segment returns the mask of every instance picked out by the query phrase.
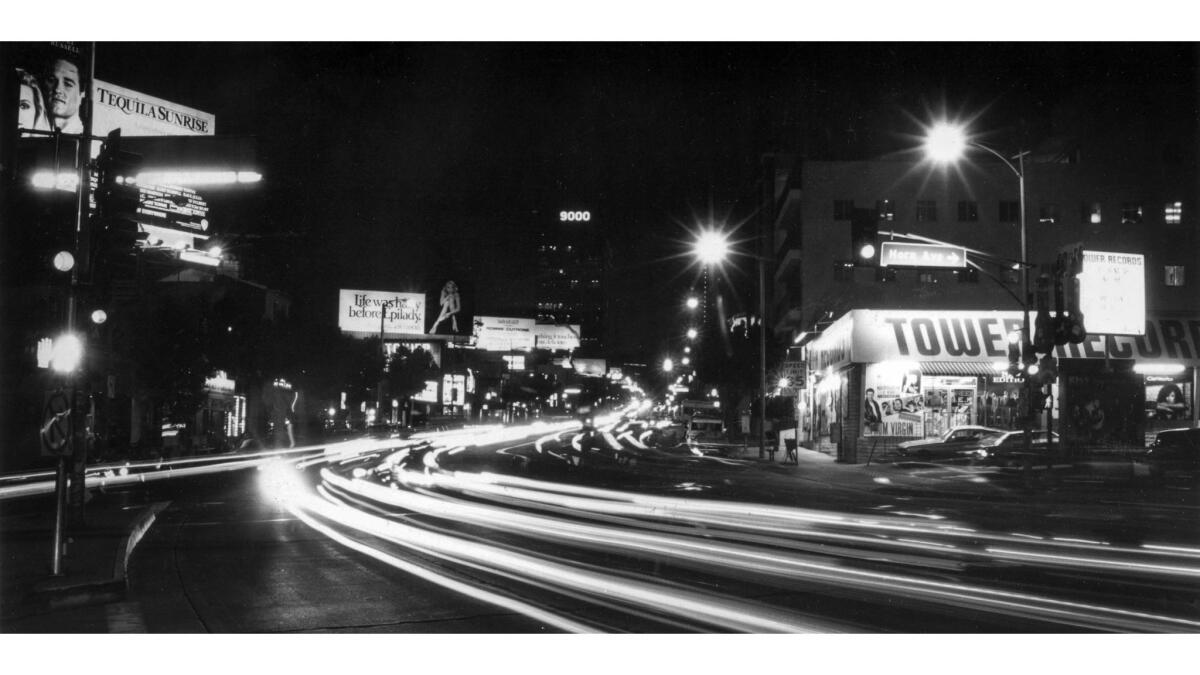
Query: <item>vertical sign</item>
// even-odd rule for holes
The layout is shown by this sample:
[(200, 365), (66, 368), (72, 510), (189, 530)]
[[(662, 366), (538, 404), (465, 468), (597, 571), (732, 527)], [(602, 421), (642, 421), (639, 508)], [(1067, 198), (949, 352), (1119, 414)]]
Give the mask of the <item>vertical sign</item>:
[(1146, 322), (1145, 299), (1145, 260), (1142, 254), (1090, 251), (1084, 250), (1082, 271), (1079, 276), (1080, 298), (1080, 308), (1087, 331), (1092, 334), (1123, 335), (1144, 335)]

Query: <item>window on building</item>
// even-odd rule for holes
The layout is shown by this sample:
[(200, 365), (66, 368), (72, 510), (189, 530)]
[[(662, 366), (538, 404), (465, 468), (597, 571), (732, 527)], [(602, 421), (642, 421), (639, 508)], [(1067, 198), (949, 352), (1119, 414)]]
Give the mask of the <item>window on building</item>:
[(835, 281), (852, 281), (854, 277), (854, 271), (855, 267), (853, 261), (839, 260), (834, 262), (834, 277)]
[(893, 223), (895, 214), (895, 203), (891, 200), (877, 200), (876, 205), (877, 213), (880, 220)]
[(959, 283), (978, 283), (979, 280), (978, 269), (971, 267), (960, 269), (954, 271), (955, 276)]
[(998, 217), (1000, 222), (1005, 223), (1015, 223), (1020, 221), (1020, 205), (1019, 201), (1000, 201), (998, 205)]
[(920, 271), (918, 274), (918, 282), (922, 284), (932, 284), (937, 283), (937, 279), (935, 273), (931, 271)]
[(834, 211), (833, 220), (850, 220), (852, 216), (854, 205), (853, 200), (834, 200), (833, 205)]
[(931, 200), (918, 200), (916, 210), (916, 218), (918, 222), (937, 222), (937, 217), (936, 202)]
[(1171, 225), (1177, 225), (1181, 224), (1182, 216), (1182, 203), (1177, 201), (1166, 204), (1164, 212), (1164, 219), (1166, 224)]
[(1081, 207), (1081, 222), (1084, 224), (1101, 224), (1101, 206), (1099, 202), (1085, 202)]
[(974, 201), (958, 201), (958, 222), (974, 222), (978, 221), (978, 203)]
[(1039, 211), (1039, 222), (1043, 224), (1055, 224), (1059, 221), (1060, 215), (1058, 205), (1053, 203), (1041, 204)]
[(1122, 210), (1121, 221), (1123, 225), (1138, 224), (1142, 223), (1143, 211), (1141, 204), (1129, 203), (1123, 203)]
[(1181, 287), (1185, 285), (1185, 266), (1179, 265), (1168, 265), (1164, 267), (1165, 275), (1165, 286)]

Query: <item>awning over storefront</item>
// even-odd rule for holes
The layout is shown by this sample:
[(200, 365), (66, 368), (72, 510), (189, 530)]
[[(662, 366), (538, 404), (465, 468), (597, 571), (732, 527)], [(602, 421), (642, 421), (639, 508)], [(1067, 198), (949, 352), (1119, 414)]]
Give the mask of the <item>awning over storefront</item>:
[(993, 362), (947, 361), (928, 361), (919, 363), (922, 375), (949, 376), (963, 376), (996, 375), (997, 371)]

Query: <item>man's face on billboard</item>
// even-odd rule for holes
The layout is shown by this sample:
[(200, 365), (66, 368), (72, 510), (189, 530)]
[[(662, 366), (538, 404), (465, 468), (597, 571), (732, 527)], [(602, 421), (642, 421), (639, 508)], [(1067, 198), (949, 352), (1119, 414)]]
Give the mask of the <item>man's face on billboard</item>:
[(77, 116), (82, 96), (78, 68), (71, 62), (60, 59), (55, 61), (46, 82), (49, 109), (52, 117), (67, 119)]

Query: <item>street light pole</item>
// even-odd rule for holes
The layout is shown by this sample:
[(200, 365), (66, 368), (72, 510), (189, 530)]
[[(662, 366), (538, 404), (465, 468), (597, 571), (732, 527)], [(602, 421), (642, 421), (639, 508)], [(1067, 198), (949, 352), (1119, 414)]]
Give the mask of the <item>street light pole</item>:
[[(977, 142), (970, 142), (969, 145), (987, 151), (1000, 159), (1017, 176), (1019, 192), (1019, 205), (1021, 288), (1023, 339), (1021, 347), (1022, 364), (1024, 365), (1025, 345), (1031, 343), (1032, 337), (1029, 315), (1032, 303), (1029, 292), (1029, 270), (1027, 248), (1027, 231), (1025, 177), (1023, 162), (1025, 151), (1018, 152), (1018, 165), (1014, 166), (1010, 160), (992, 148)], [(1032, 382), (1029, 371), (1025, 371), (1023, 386), (1026, 397), (1026, 409), (1023, 421), (1024, 450), (1027, 456), (1032, 452), (1032, 420), (1034, 413), (1033, 407)], [(1046, 443), (1050, 442), (1048, 433)]]
[(760, 377), (759, 386), (760, 397), (759, 416), (759, 458), (762, 458), (766, 449), (765, 445), (766, 395), (767, 390), (766, 381), (767, 377), (766, 368), (766, 336), (767, 324), (766, 320), (765, 259), (762, 249), (765, 245), (765, 239), (760, 231), (760, 254), (758, 258), (759, 334), (759, 373)]
[(380, 377), (377, 390), (377, 421), (383, 417), (383, 390), (386, 378), (388, 356), (384, 339), (385, 331), (385, 321), (388, 307), (396, 302), (393, 300), (386, 300), (381, 305), (380, 337), (382, 362)]

